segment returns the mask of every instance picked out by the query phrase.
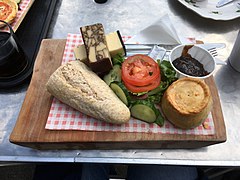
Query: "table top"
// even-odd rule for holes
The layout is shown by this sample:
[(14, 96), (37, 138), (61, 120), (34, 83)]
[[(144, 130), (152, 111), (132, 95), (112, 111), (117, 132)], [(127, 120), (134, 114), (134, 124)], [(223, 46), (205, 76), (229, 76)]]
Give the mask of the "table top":
[[(15, 124), (27, 90), (28, 84), (9, 90), (0, 90), (0, 161), (51, 162), (97, 162), (120, 163), (162, 164), (202, 165), (225, 166), (240, 166), (240, 152), (236, 150), (240, 148), (239, 140), (240, 136), (238, 130), (240, 126), (238, 119), (240, 112), (240, 108), (238, 99), (240, 98), (240, 73), (236, 72), (229, 64), (225, 66), (218, 66), (214, 76), (215, 81), (218, 88), (223, 113), (227, 132), (227, 141), (223, 143), (218, 144), (196, 149), (166, 149), (142, 150), (138, 149), (122, 150), (38, 150), (16, 145), (9, 142), (9, 137)], [(226, 48), (219, 51), (219, 58), (226, 61), (230, 53), (240, 27), (240, 19), (228, 21), (215, 21), (210, 19), (206, 19), (201, 17), (178, 2), (174, 1), (160, 1), (156, 0), (139, 2), (135, 0), (131, 0), (125, 1), (121, 0), (117, 1), (110, 0), (103, 4), (97, 4), (91, 0), (72, 0), (71, 2), (63, 0), (58, 2), (49, 30), (48, 37), (54, 39), (66, 39), (68, 33), (80, 33), (79, 27), (89, 24), (100, 22), (104, 25), (106, 33), (118, 30), (124, 35), (134, 35), (141, 29), (160, 18), (167, 13), (169, 16), (178, 34), (184, 37), (195, 37), (206, 42), (222, 42), (226, 43)]]

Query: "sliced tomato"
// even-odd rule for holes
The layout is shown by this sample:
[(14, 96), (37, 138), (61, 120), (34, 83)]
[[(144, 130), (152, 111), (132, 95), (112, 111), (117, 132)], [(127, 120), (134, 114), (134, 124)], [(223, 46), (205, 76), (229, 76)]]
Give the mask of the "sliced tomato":
[(12, 10), (11, 6), (4, 2), (0, 2), (0, 19), (3, 20), (4, 20), (11, 14)]
[(146, 92), (154, 89), (160, 85), (160, 76), (151, 83), (147, 85), (143, 86), (136, 86), (126, 82), (124, 82), (125, 87), (130, 91), (134, 93)]
[(145, 86), (150, 84), (155, 80), (160, 77), (160, 70), (158, 64), (150, 57), (146, 55), (136, 54), (138, 55), (131, 56), (129, 57), (123, 62), (122, 67), (122, 80), (126, 83), (136, 86)]

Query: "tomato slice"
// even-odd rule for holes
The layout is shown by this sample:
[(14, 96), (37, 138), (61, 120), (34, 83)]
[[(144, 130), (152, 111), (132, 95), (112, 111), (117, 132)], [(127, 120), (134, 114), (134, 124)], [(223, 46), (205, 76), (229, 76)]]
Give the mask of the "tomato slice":
[(154, 89), (160, 85), (160, 75), (159, 77), (152, 82), (152, 83), (145, 86), (135, 86), (129, 83), (125, 82), (124, 83), (125, 87), (130, 91), (134, 93), (146, 92)]
[(145, 86), (150, 84), (156, 79), (159, 77), (160, 77), (160, 70), (158, 64), (150, 57), (146, 55), (136, 54), (138, 55), (131, 56), (126, 59), (122, 64), (122, 80), (126, 83), (128, 83), (135, 86)]
[(0, 19), (3, 20), (4, 20), (11, 14), (12, 10), (11, 6), (4, 2), (0, 2)]

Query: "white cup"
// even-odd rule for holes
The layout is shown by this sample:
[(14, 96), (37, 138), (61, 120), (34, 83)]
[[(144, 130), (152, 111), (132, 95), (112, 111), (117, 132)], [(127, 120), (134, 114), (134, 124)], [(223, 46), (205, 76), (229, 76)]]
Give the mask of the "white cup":
[(230, 55), (228, 59), (230, 64), (232, 67), (234, 69), (239, 72), (240, 72), (240, 30), (239, 30), (236, 40)]
[(177, 76), (180, 78), (184, 77), (188, 77), (200, 79), (204, 79), (209, 77), (212, 76), (216, 68), (216, 63), (213, 57), (207, 50), (203, 48), (198, 46), (194, 46), (188, 50), (188, 53), (192, 56), (190, 57), (194, 58), (200, 62), (203, 66), (206, 71), (210, 73), (209, 74), (204, 76), (198, 77), (189, 75), (184, 73), (179, 70), (174, 66), (173, 61), (181, 56), (185, 45), (179, 45), (172, 50), (169, 56), (169, 59), (170, 63), (174, 69), (177, 72)]

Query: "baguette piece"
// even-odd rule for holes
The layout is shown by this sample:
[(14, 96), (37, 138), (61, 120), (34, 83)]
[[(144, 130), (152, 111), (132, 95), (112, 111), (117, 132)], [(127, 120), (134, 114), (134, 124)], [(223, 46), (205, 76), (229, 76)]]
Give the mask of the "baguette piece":
[(121, 101), (104, 81), (96, 74), (92, 71), (83, 63), (77, 60), (69, 62), (64, 65), (60, 66), (50, 77), (46, 85), (47, 89), (51, 94), (64, 103), (87, 115), (91, 116), (97, 119), (116, 124), (122, 124), (128, 122), (130, 118), (130, 112), (127, 106)]

